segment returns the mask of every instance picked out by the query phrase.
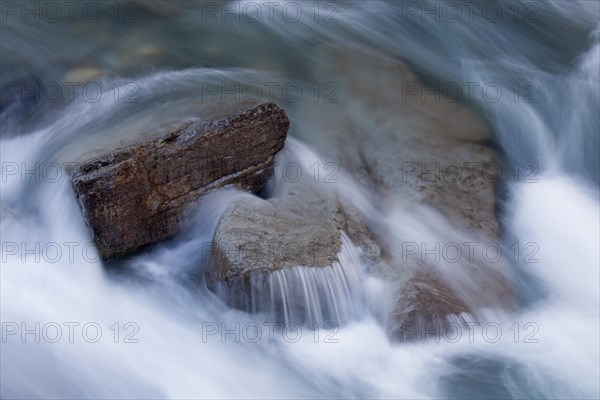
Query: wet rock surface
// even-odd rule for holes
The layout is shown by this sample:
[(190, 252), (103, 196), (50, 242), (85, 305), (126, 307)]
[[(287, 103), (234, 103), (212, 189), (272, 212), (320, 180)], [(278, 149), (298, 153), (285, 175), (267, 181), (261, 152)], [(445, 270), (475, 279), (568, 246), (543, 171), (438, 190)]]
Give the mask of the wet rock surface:
[[(435, 222), (422, 221), (418, 212), (425, 206), (437, 211), (444, 226), (437, 229), (456, 231), (467, 241), (475, 241), (481, 246), (489, 242), (500, 243), (499, 228), (495, 212), (495, 185), (503, 162), (489, 145), (491, 135), (485, 123), (459, 99), (450, 99), (428, 87), (402, 62), (382, 54), (361, 49), (342, 49), (331, 53), (334, 60), (324, 62), (329, 73), (335, 74), (340, 88), (340, 96), (357, 109), (368, 115), (367, 119), (353, 120), (342, 114), (335, 120), (340, 140), (329, 140), (328, 154), (336, 154), (335, 148), (342, 149), (338, 161), (367, 190), (376, 192), (382, 199), (383, 209), (392, 208), (407, 216), (394, 224), (412, 224), (413, 229), (427, 229), (428, 234), (435, 233)], [(415, 242), (420, 251), (424, 243), (407, 229), (404, 236), (374, 227), (377, 235), (375, 239), (382, 249), (381, 255), (373, 264), (379, 265), (376, 274), (396, 287), (385, 323), (392, 338), (413, 340), (432, 328), (439, 334), (455, 316), (476, 317), (480, 309), (511, 310), (516, 296), (508, 274), (508, 264), (503, 260), (492, 265), (481, 259), (469, 260), (465, 256), (457, 264), (421, 260), (415, 257), (407, 262), (402, 252), (402, 243)]]
[[(462, 228), (496, 237), (499, 231), (495, 215), (494, 186), (501, 161), (496, 154), (488, 145), (491, 135), (487, 126), (477, 115), (459, 102), (466, 98), (450, 99), (428, 87), (402, 62), (377, 53), (368, 55), (353, 51), (347, 51), (338, 57), (336, 72), (345, 98), (354, 99), (356, 106), (367, 110), (372, 119), (348, 132), (358, 146), (348, 146), (350, 154), (344, 159), (349, 171), (363, 171), (379, 190), (406, 204), (415, 203), (431, 205)], [(360, 61), (364, 65), (363, 69), (350, 67)], [(370, 76), (369, 80), (360, 79), (359, 74)], [(358, 99), (378, 99), (373, 102)]]
[[(440, 212), (449, 225), (441, 229), (454, 229), (468, 233), (467, 240), (476, 240), (480, 246), (491, 241), (498, 243), (499, 229), (495, 213), (495, 184), (501, 161), (487, 143), (492, 137), (482, 120), (460, 103), (449, 99), (427, 87), (406, 67), (395, 60), (371, 58), (369, 76), (376, 77), (367, 83), (353, 75), (354, 69), (345, 69), (352, 62), (340, 63), (340, 75), (347, 79), (348, 92), (356, 98), (367, 99), (378, 93), (384, 98), (376, 108), (367, 102), (360, 105), (371, 109), (374, 120), (379, 128), (377, 141), (359, 134), (355, 136), (360, 150), (355, 159), (373, 182), (409, 215), (415, 207), (426, 205)], [(387, 260), (393, 270), (391, 276), (401, 276), (388, 323), (392, 337), (409, 340), (419, 338), (427, 331), (441, 334), (453, 317), (467, 314), (476, 315), (479, 308), (497, 308), (508, 310), (514, 305), (514, 291), (506, 273), (507, 265), (500, 263), (491, 265), (483, 260), (464, 257), (455, 265), (413, 259), (414, 265), (405, 265), (397, 257)], [(400, 242), (416, 242), (422, 253), (423, 242), (409, 235), (388, 242), (386, 247), (400, 247)], [(393, 87), (398, 90), (390, 90), (385, 87)]]
[(396, 304), (389, 317), (388, 331), (392, 338), (399, 341), (424, 341), (433, 337), (447, 334), (446, 330), (450, 327), (453, 320), (457, 323), (462, 323), (464, 314), (469, 312), (468, 308), (452, 291), (447, 285), (434, 275), (427, 271), (417, 271), (405, 282), (400, 285), (397, 293)]
[(316, 191), (290, 192), (281, 198), (266, 200), (258, 198), (244, 198), (237, 201), (224, 213), (219, 222), (213, 241), (218, 257), (213, 258), (216, 262), (209, 262), (206, 271), (207, 283), (209, 287), (213, 287), (215, 281), (222, 280), (229, 284), (245, 275), (255, 271), (268, 272), (298, 266), (323, 267), (337, 261), (336, 255), (340, 249), (340, 232), (345, 222), (344, 214), (341, 206), (334, 201), (318, 196)]
[(361, 239), (362, 234), (355, 216), (349, 215), (335, 196), (310, 185), (300, 185), (286, 193), (268, 200), (248, 196), (237, 200), (223, 213), (216, 230), (204, 273), (207, 286), (228, 304), (241, 310), (253, 312), (267, 312), (274, 320), (286, 323), (330, 323), (343, 324), (358, 316), (362, 305), (362, 286), (364, 270), (360, 253), (354, 242)]
[[(263, 285), (262, 281), (254, 279), (259, 274), (265, 275), (277, 271), (299, 267), (322, 268), (338, 262), (338, 254), (341, 249), (341, 241), (340, 237), (345, 221), (343, 210), (337, 202), (320, 196), (317, 191), (305, 188), (300, 191), (293, 191), (281, 197), (270, 200), (265, 200), (255, 197), (245, 197), (234, 202), (223, 214), (219, 222), (214, 235), (211, 254), (208, 258), (204, 274), (207, 286), (212, 290), (224, 289), (227, 293), (221, 293), (237, 308), (248, 309), (247, 304), (252, 302), (252, 294), (256, 285)], [(255, 295), (268, 297), (268, 293), (256, 293)]]
[(101, 256), (105, 260), (132, 252), (143, 247), (171, 237), (180, 230), (184, 222), (186, 209), (209, 191), (228, 186), (235, 187), (255, 192), (262, 188), (272, 173), (274, 155), (283, 147), (289, 125), (289, 121), (284, 111), (272, 103), (265, 103), (241, 110), (226, 117), (213, 121), (199, 120), (187, 121), (177, 128), (158, 138), (125, 147), (84, 162), (75, 172), (72, 178), (72, 185), (93, 235), (93, 239)]

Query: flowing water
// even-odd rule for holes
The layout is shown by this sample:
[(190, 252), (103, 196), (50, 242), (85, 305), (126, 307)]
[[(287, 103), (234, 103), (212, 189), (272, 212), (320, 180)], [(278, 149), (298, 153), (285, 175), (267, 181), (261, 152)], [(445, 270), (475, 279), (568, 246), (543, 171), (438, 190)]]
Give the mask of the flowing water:
[[(58, 18), (40, 2), (2, 3), (0, 76), (2, 81), (1, 126), (2, 187), (1, 192), (1, 397), (15, 398), (599, 398), (599, 362), (599, 128), (600, 13), (598, 1), (551, 1), (543, 2), (477, 2), (476, 9), (459, 2), (462, 14), (457, 18), (456, 3), (363, 1), (330, 3), (294, 2), (177, 2), (178, 13), (171, 16), (167, 5), (154, 11), (137, 3), (78, 3), (74, 18)], [(343, 136), (349, 127), (376, 142), (395, 120), (387, 92), (401, 89), (375, 83), (387, 77), (374, 75), (359, 58), (344, 58), (348, 53), (377, 54), (407, 63), (430, 85), (469, 84), (475, 89), (459, 99), (480, 114), (492, 128), (496, 146), (514, 170), (534, 180), (504, 175), (499, 214), (505, 243), (536, 243), (536, 263), (514, 262), (513, 280), (519, 291), (519, 307), (512, 313), (494, 316), (500, 336), (476, 326), (461, 338), (408, 343), (390, 343), (380, 320), (386, 288), (381, 279), (364, 274), (351, 243), (345, 243), (342, 264), (316, 274), (300, 269), (274, 275), (269, 282), (274, 292), (291, 301), (304, 300), (319, 326), (273, 326), (267, 316), (255, 316), (226, 307), (215, 295), (193, 282), (206, 257), (204, 250), (225, 207), (242, 194), (227, 192), (208, 197), (187, 230), (176, 238), (112, 266), (98, 261), (64, 169), (57, 169), (89, 152), (124, 144), (181, 118), (214, 114), (212, 101), (242, 94), (279, 102), (291, 116), (290, 140), (280, 159), (295, 160), (312, 180), (316, 161), (324, 178), (327, 164), (354, 143)], [(392, 234), (389, 240), (409, 234), (427, 241), (466, 237), (429, 208), (410, 216), (361, 187), (342, 169), (332, 190), (349, 199), (371, 223)], [(104, 71), (92, 88), (75, 87), (70, 96), (64, 81), (78, 81), (67, 73), (76, 67)], [(342, 64), (364, 86), (364, 98), (348, 97), (334, 66)], [(447, 277), (450, 285), (468, 290), (468, 277)], [(269, 187), (273, 194), (286, 189), (278, 174)], [(307, 286), (296, 295), (285, 286), (300, 280)], [(101, 19), (77, 11), (92, 13), (99, 4), (106, 9)], [(321, 292), (316, 281), (334, 283), (332, 290)], [(332, 319), (346, 322), (340, 327), (323, 323)]]

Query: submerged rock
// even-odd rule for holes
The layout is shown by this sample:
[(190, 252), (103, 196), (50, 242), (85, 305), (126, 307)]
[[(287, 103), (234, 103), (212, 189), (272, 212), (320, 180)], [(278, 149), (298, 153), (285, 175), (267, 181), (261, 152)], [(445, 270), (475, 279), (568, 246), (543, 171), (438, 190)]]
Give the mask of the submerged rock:
[[(321, 119), (335, 121), (338, 140), (328, 140), (332, 144), (325, 151), (335, 154), (338, 147), (342, 150), (338, 157), (340, 164), (366, 188), (377, 193), (383, 210), (396, 210), (407, 217), (383, 227), (373, 227), (383, 254), (377, 274), (395, 287), (386, 324), (392, 337), (412, 339), (433, 326), (443, 330), (455, 316), (470, 314), (474, 319), (491, 309), (507, 311), (514, 307), (515, 293), (508, 274), (509, 267), (505, 260), (487, 264), (483, 259), (469, 260), (465, 257), (455, 264), (411, 259), (407, 262), (402, 252), (402, 244), (408, 242), (423, 246), (419, 230), (425, 228), (431, 240), (455, 240), (454, 233), (467, 242), (477, 242), (482, 246), (490, 242), (499, 243), (499, 228), (495, 213), (495, 185), (503, 163), (489, 144), (492, 135), (483, 120), (461, 103), (466, 97), (450, 99), (428, 87), (402, 62), (374, 50), (356, 49), (330, 50), (331, 58), (322, 62), (326, 73), (335, 76), (340, 88), (340, 98), (346, 99), (345, 108), (355, 109), (360, 118), (349, 116), (347, 110), (337, 114), (330, 112)], [(428, 216), (428, 210), (433, 211), (444, 227), (423, 221), (419, 218)], [(389, 225), (407, 224), (408, 229), (397, 229)], [(303, 114), (312, 115), (316, 111), (308, 109)], [(416, 335), (410, 334), (410, 329), (419, 328)]]
[(289, 121), (284, 111), (271, 102), (255, 106), (215, 121), (188, 121), (161, 137), (146, 142), (128, 146), (84, 162), (75, 172), (72, 178), (72, 186), (82, 208), (100, 255), (104, 260), (123, 255), (168, 238), (177, 233), (185, 222), (185, 209), (209, 191), (229, 185), (255, 192), (263, 187), (272, 173), (274, 155), (283, 147), (289, 125)]
[[(367, 119), (346, 134), (346, 140), (352, 140), (355, 144), (347, 150), (354, 153), (345, 157), (348, 171), (365, 171), (380, 190), (402, 204), (424, 204), (433, 207), (462, 229), (494, 237), (500, 234), (495, 213), (494, 187), (498, 177), (501, 160), (489, 145), (491, 135), (484, 121), (459, 101), (466, 100), (466, 95), (457, 99), (450, 99), (424, 84), (408, 67), (400, 61), (375, 52), (367, 54), (356, 51), (346, 51), (336, 59), (335, 70), (344, 98), (352, 99), (356, 106), (366, 111)], [(369, 75), (369, 80), (360, 78)]]
[(95, 79), (100, 77), (105, 73), (95, 67), (87, 66), (71, 69), (63, 78), (63, 82), (73, 84), (75, 83), (80, 85), (84, 85), (95, 80)]
[[(502, 162), (487, 144), (491, 136), (485, 123), (465, 106), (427, 88), (419, 78), (398, 61), (384, 58), (370, 58), (368, 76), (374, 77), (366, 83), (353, 74), (357, 71), (347, 68), (354, 62), (339, 63), (340, 77), (347, 79), (345, 86), (352, 97), (367, 99), (378, 93), (382, 100), (375, 109), (374, 104), (364, 103), (379, 128), (376, 140), (357, 134), (360, 162), (381, 191), (387, 193), (396, 206), (408, 215), (425, 206), (432, 208), (444, 218), (444, 226), (438, 226), (443, 231), (453, 231), (466, 241), (477, 241), (481, 247), (489, 242), (499, 242), (499, 228), (495, 213), (495, 185)], [(472, 259), (466, 256), (455, 263), (419, 260), (410, 265), (403, 263), (405, 256), (396, 250), (396, 255), (389, 260), (394, 271), (391, 275), (404, 275), (395, 297), (388, 323), (392, 337), (409, 340), (423, 337), (428, 332), (433, 335), (440, 335), (459, 316), (478, 316), (481, 309), (510, 310), (514, 305), (514, 292), (508, 276), (508, 264), (502, 260), (494, 264), (486, 262), (479, 257)], [(405, 230), (401, 236), (386, 240), (389, 252), (394, 253), (393, 247), (402, 247), (398, 242), (418, 242), (416, 246), (428, 246), (419, 239), (419, 232)], [(457, 237), (443, 232), (437, 240), (450, 242)], [(422, 229), (418, 223), (413, 229)], [(352, 52), (345, 57), (355, 57)]]

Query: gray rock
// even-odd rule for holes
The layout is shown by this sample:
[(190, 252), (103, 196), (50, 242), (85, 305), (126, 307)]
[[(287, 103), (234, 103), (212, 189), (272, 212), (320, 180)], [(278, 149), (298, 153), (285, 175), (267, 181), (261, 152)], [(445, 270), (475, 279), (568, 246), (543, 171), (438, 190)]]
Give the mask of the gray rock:
[(122, 148), (85, 162), (73, 173), (72, 185), (93, 234), (93, 239), (103, 260), (123, 255), (173, 236), (181, 229), (186, 218), (184, 211), (210, 190), (231, 186), (256, 192), (262, 188), (272, 173), (274, 155), (283, 147), (289, 125), (289, 121), (284, 111), (272, 103), (268, 103), (241, 110), (227, 117), (213, 121), (188, 121), (161, 137)]
[(360, 263), (358, 255), (352, 253), (353, 245), (343, 232), (347, 227), (348, 216), (338, 202), (312, 187), (306, 186), (271, 200), (248, 197), (236, 201), (220, 218), (213, 240), (213, 250), (207, 261), (204, 274), (207, 286), (229, 304), (244, 311), (259, 312), (266, 311), (279, 321), (301, 323), (345, 322), (355, 315), (355, 305), (360, 302)]
[[(339, 53), (335, 59), (335, 74), (343, 91), (340, 96), (353, 101), (369, 118), (362, 124), (348, 131), (345, 140), (355, 142), (347, 151), (356, 151), (344, 159), (348, 171), (365, 171), (371, 181), (385, 194), (392, 194), (394, 201), (401, 199), (404, 203), (427, 204), (441, 211), (447, 217), (467, 230), (497, 236), (499, 231), (494, 211), (494, 186), (496, 167), (500, 166), (500, 161), (495, 153), (487, 144), (491, 137), (487, 126), (478, 116), (458, 101), (452, 101), (424, 87), (421, 81), (407, 66), (396, 60), (377, 53), (370, 54), (347, 50)], [(462, 176), (456, 178), (452, 173), (459, 169)], [(360, 79), (366, 75), (370, 79)]]
[[(377, 191), (384, 204), (382, 208), (400, 208), (408, 215), (426, 205), (441, 213), (452, 229), (482, 243), (490, 241), (499, 242), (499, 228), (495, 213), (495, 183), (502, 161), (487, 144), (491, 138), (488, 128), (479, 117), (458, 101), (452, 101), (424, 86), (419, 78), (403, 63), (379, 53), (356, 49), (340, 49), (324, 65), (333, 65), (333, 72), (341, 89), (340, 96), (363, 117), (344, 121), (338, 116), (336, 124), (344, 126), (344, 145), (340, 163), (368, 189)], [(410, 236), (398, 238), (376, 225), (372, 230), (378, 233), (377, 241), (382, 248), (382, 266), (388, 266), (376, 272), (385, 279), (393, 281), (397, 287), (387, 324), (393, 337), (415, 338), (405, 333), (417, 326), (419, 334), (428, 326), (435, 325), (439, 331), (447, 326), (449, 316), (476, 314), (479, 308), (494, 308), (509, 310), (514, 307), (515, 295), (508, 274), (508, 265), (502, 261), (493, 266), (477, 260), (456, 265), (447, 271), (440, 265), (418, 262), (408, 266), (400, 260), (398, 242), (415, 240)]]

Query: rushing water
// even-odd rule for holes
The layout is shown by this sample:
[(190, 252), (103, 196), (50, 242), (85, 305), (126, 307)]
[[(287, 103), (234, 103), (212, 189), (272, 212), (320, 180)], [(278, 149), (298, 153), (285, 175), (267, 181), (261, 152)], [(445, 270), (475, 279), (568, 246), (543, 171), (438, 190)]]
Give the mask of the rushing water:
[(282, 324), (301, 324), (315, 327), (336, 326), (362, 317), (364, 313), (362, 283), (364, 274), (360, 251), (342, 231), (341, 238), (341, 248), (338, 254), (339, 262), (319, 268), (307, 266), (297, 266), (268, 273), (256, 272), (250, 277), (251, 287), (250, 295), (242, 291), (234, 284), (232, 288), (223, 283), (217, 283), (215, 293), (228, 304), (238, 304), (239, 308), (255, 314), (266, 314), (268, 321), (280, 320)]
[[(2, 176), (0, 232), (2, 236), (1, 311), (3, 337), (1, 359), (1, 397), (6, 398), (306, 398), (599, 398), (599, 362), (599, 128), (599, 2), (553, 0), (546, 2), (497, 2), (483, 14), (484, 1), (470, 15), (466, 4), (459, 20), (446, 3), (360, 1), (332, 3), (276, 2), (270, 19), (266, 2), (180, 2), (178, 14), (159, 16), (132, 3), (117, 3), (96, 24), (78, 14), (52, 23), (49, 14), (37, 21), (22, 13), (23, 3), (2, 3), (0, 76), (2, 81), (1, 140)], [(504, 177), (500, 216), (505, 243), (537, 243), (537, 263), (515, 263), (514, 282), (519, 290), (519, 308), (507, 315), (495, 315), (503, 334), (494, 341), (478, 326), (456, 340), (391, 344), (379, 319), (386, 286), (380, 279), (363, 274), (349, 243), (343, 264), (317, 274), (301, 270), (273, 276), (269, 284), (286, 297), (286, 281), (348, 281), (348, 293), (314, 295), (307, 308), (317, 313), (316, 301), (339, 302), (337, 318), (348, 322), (340, 328), (296, 331), (268, 325), (269, 320), (227, 308), (216, 296), (192, 283), (206, 256), (201, 249), (210, 241), (220, 214), (239, 193), (218, 193), (208, 198), (187, 231), (172, 240), (110, 267), (98, 262), (65, 173), (45, 167), (77, 160), (82, 154), (124, 143), (181, 117), (214, 113), (205, 93), (219, 98), (224, 90), (235, 93), (250, 82), (284, 107), (292, 119), (290, 144), (281, 157), (297, 161), (312, 180), (313, 163), (325, 164), (353, 142), (344, 140), (348, 127), (379, 141), (394, 122), (394, 109), (386, 100), (391, 88), (360, 59), (344, 59), (344, 54), (358, 51), (405, 61), (433, 86), (466, 81), (475, 87), (501, 87), (503, 96), (479, 90), (463, 94), (461, 101), (479, 112), (491, 126), (500, 152), (521, 174), (535, 174), (535, 182)], [(371, 221), (389, 232), (434, 240), (465, 236), (424, 206), (417, 215), (406, 215), (358, 186), (343, 170), (333, 190), (346, 197)], [(97, 79), (101, 95), (75, 89), (71, 99), (64, 83), (75, 66), (108, 73)], [(345, 97), (333, 65), (342, 63), (367, 89), (363, 99)], [(36, 84), (48, 90), (41, 97), (19, 89)], [(40, 323), (41, 341), (32, 332), (21, 341), (21, 328), (34, 329)], [(53, 102), (52, 84), (57, 84), (64, 97)], [(286, 184), (275, 177), (272, 192), (284, 191)], [(259, 5), (264, 17), (255, 19), (255, 6)], [(281, 90), (287, 84), (303, 96)], [(339, 277), (348, 268), (358, 275)], [(53, 342), (58, 324), (63, 336)], [(265, 83), (280, 84), (272, 93)], [(332, 316), (315, 316), (319, 323)], [(98, 328), (103, 335), (92, 343)], [(494, 21), (498, 9), (504, 17)]]

